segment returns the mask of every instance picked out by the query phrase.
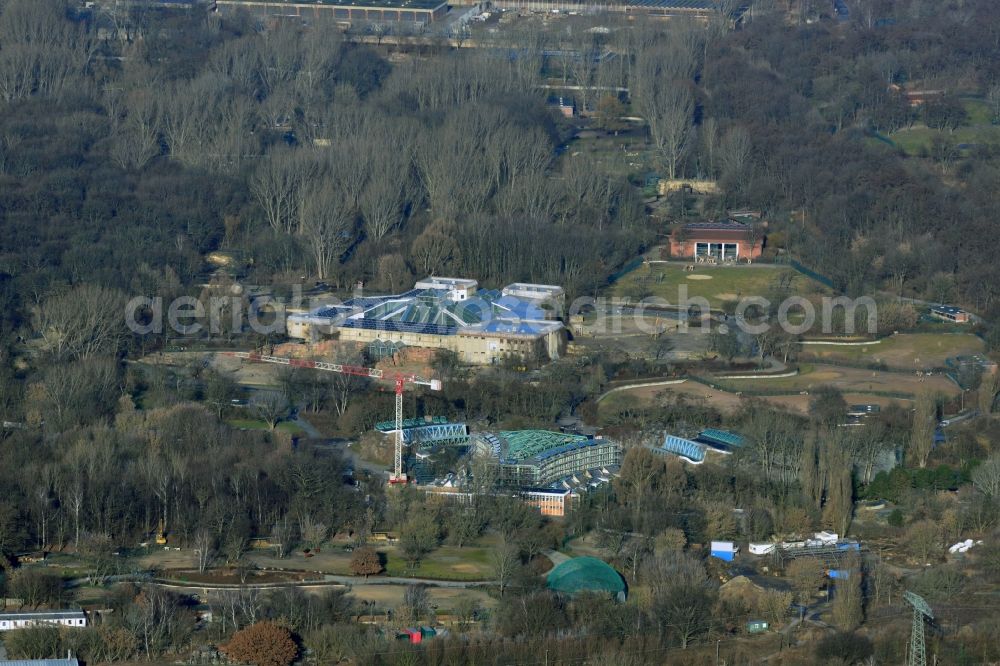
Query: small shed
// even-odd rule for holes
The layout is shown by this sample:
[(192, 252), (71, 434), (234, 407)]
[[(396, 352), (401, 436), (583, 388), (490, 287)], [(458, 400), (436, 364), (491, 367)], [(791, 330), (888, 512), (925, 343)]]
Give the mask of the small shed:
[(769, 622), (762, 620), (751, 620), (747, 622), (746, 627), (747, 633), (752, 634), (757, 634), (765, 632), (769, 629)]
[(754, 555), (765, 555), (773, 552), (776, 548), (776, 544), (771, 542), (761, 542), (757, 543), (751, 542), (749, 545), (749, 552)]
[(736, 555), (739, 551), (739, 547), (734, 542), (728, 541), (712, 541), (710, 547), (710, 552), (711, 556), (721, 560), (729, 562), (733, 561)]
[(420, 644), (423, 638), (423, 634), (419, 628), (404, 628), (398, 636), (398, 638), (407, 640), (412, 644)]

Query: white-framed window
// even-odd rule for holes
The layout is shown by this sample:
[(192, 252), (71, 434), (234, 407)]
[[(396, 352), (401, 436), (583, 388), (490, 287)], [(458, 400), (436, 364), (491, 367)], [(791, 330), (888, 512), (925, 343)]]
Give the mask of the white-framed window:
[(734, 243), (695, 242), (695, 257), (712, 257), (721, 260), (736, 260), (739, 256), (739, 243)]

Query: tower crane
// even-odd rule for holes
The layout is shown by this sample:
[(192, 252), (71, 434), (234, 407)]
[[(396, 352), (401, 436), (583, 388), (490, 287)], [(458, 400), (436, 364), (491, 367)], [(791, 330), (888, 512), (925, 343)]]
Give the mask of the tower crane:
[[(389, 379), (381, 369), (296, 358), (264, 355), (253, 352), (223, 352), (227, 355), (258, 363), (267, 363), (332, 372), (375, 379)], [(443, 384), (437, 379), (426, 379), (411, 373), (396, 373), (394, 377), (395, 389), (395, 428), (394, 469), (389, 480), (390, 484), (404, 484), (408, 481), (402, 465), (403, 435), (403, 411), (402, 402), (404, 387), (408, 385), (424, 385), (435, 391), (441, 390)]]

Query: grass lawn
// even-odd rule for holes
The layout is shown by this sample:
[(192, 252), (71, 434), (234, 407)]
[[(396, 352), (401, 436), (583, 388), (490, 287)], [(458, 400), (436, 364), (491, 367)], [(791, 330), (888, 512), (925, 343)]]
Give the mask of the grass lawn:
[(654, 296), (675, 304), (679, 301), (678, 290), (681, 285), (686, 285), (688, 298), (705, 297), (713, 308), (719, 308), (726, 301), (748, 296), (768, 296), (784, 277), (788, 279), (791, 294), (806, 296), (822, 292), (825, 288), (806, 277), (786, 267), (760, 264), (748, 266), (725, 266), (721, 267), (699, 266), (694, 272), (684, 271), (682, 266), (671, 264), (651, 264), (641, 267), (624, 276), (610, 287), (610, 295), (637, 300), (649, 296)]
[(907, 154), (916, 155), (923, 149), (930, 150), (932, 139), (939, 135), (950, 137), (955, 144), (979, 144), (996, 145), (1000, 144), (1000, 127), (992, 126), (967, 126), (961, 127), (952, 132), (932, 129), (922, 125), (916, 125), (892, 134), (889, 137), (896, 145), (904, 150)]
[(947, 358), (958, 355), (982, 353), (984, 348), (982, 340), (972, 334), (964, 333), (917, 333), (913, 334), (899, 334), (883, 339), (881, 343), (859, 346), (809, 345), (803, 346), (802, 358), (836, 361), (840, 360), (852, 363), (884, 363), (889, 367), (909, 369), (943, 367)]
[(955, 144), (981, 144), (1000, 145), (1000, 126), (992, 125), (990, 109), (984, 101), (977, 99), (962, 100), (969, 118), (966, 125), (951, 132), (932, 129), (922, 124), (918, 124), (891, 134), (889, 138), (907, 153), (913, 155), (917, 154), (923, 149), (930, 150), (932, 138), (939, 135), (949, 137)]
[[(252, 430), (268, 430), (270, 426), (262, 420), (256, 419), (229, 419), (225, 422), (233, 428)], [(277, 423), (276, 430), (293, 434), (300, 434), (304, 432), (302, 428), (294, 422), (283, 422)]]
[(968, 115), (968, 120), (969, 124), (974, 126), (981, 125), (990, 125), (992, 122), (992, 112), (988, 103), (982, 99), (968, 98), (963, 100), (963, 104)]
[(647, 145), (642, 129), (629, 125), (630, 130), (622, 132), (617, 136), (596, 129), (582, 132), (582, 136), (569, 142), (565, 153), (560, 159), (564, 165), (573, 160), (579, 160), (585, 155), (590, 165), (599, 164), (602, 171), (619, 176), (636, 176), (653, 170), (650, 165), (654, 163), (654, 151)]
[(824, 385), (832, 386), (844, 393), (886, 392), (912, 394), (928, 391), (952, 395), (959, 392), (955, 384), (941, 374), (925, 377), (919, 377), (914, 373), (885, 372), (818, 364), (812, 367), (804, 366), (798, 376), (761, 380), (719, 380), (714, 382), (727, 391), (746, 391), (751, 393), (756, 390), (799, 392), (812, 390)]
[(487, 580), (491, 579), (493, 574), (490, 558), (491, 549), (479, 547), (466, 547), (442, 546), (422, 559), (417, 567), (411, 569), (399, 550), (394, 549), (385, 551), (386, 559), (386, 575), (395, 576), (405, 576), (436, 579), (464, 581)]

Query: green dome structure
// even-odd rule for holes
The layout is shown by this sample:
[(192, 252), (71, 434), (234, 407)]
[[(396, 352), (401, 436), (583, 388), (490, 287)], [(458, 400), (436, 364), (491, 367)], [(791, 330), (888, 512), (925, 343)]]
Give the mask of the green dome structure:
[(621, 575), (613, 568), (602, 560), (592, 557), (577, 557), (561, 563), (550, 571), (547, 578), (547, 586), (553, 591), (571, 596), (581, 592), (587, 592), (606, 593), (620, 601), (624, 601), (626, 594), (626, 584)]

